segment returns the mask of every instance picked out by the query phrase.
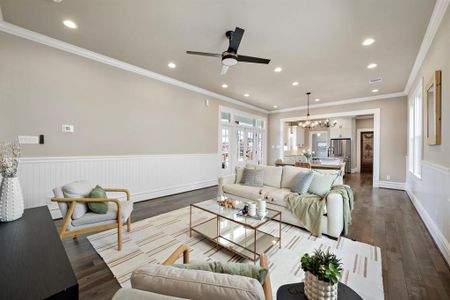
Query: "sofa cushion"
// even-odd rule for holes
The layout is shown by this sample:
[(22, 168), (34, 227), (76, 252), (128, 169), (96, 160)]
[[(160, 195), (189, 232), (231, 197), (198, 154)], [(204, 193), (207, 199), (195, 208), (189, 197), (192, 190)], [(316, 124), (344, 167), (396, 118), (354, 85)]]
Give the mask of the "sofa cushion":
[(314, 175), (312, 171), (307, 171), (309, 172), (299, 172), (296, 177), (294, 185), (291, 187), (291, 191), (295, 193), (297, 193), (301, 195), (306, 193), (308, 190), (312, 182)]
[(245, 168), (243, 174), (243, 178), (242, 180), (244, 185), (249, 186), (262, 187), (264, 182), (263, 180), (264, 174), (264, 170), (260, 169), (255, 169)]
[(259, 197), (261, 191), (262, 193), (263, 197), (270, 191), (275, 190), (275, 188), (263, 186), (264, 187), (259, 187), (247, 186), (240, 184), (229, 184), (223, 186), (223, 190), (225, 193), (237, 196), (251, 200), (257, 200)]
[(314, 171), (313, 172), (314, 174), (313, 179), (309, 188), (308, 192), (321, 196), (323, 196), (330, 191), (332, 185), (335, 180), (336, 180), (337, 176), (336, 174), (326, 174)]
[(282, 167), (268, 166), (262, 166), (264, 167), (260, 167), (264, 170), (264, 178), (263, 178), (265, 186), (269, 186), (277, 188), (281, 187)]
[(312, 170), (305, 168), (289, 166), (283, 166), (282, 168), (282, 172), (281, 187), (284, 188), (290, 188), (294, 185), (296, 177), (299, 173), (304, 172), (309, 172)]
[[(84, 198), (88, 197), (93, 188), (91, 184), (87, 181), (83, 180), (84, 181), (77, 181), (64, 185), (62, 188), (63, 193), (65, 198)], [(74, 210), (72, 215), (72, 219), (75, 220), (80, 218), (87, 213), (88, 209), (86, 203), (77, 203)]]
[[(108, 211), (104, 214), (99, 214), (92, 212), (88, 212), (81, 217), (72, 221), (72, 226), (76, 227), (77, 226), (90, 225), (102, 222), (109, 221), (113, 221), (117, 220), (117, 205), (112, 202), (107, 202), (108, 206)], [(123, 221), (127, 220), (131, 213), (133, 209), (133, 203), (130, 201), (121, 201), (122, 219)]]
[(132, 273), (131, 280), (132, 287), (139, 289), (166, 295), (186, 298), (200, 300), (223, 300), (238, 299), (261, 300), (265, 298), (262, 286), (256, 279), (236, 275), (222, 274), (198, 270), (187, 270), (169, 266), (148, 264), (137, 269)]
[(273, 190), (268, 192), (266, 196), (270, 202), (271, 202), (275, 204), (280, 205), (284, 207), (286, 206), (284, 199), (286, 196), (292, 193), (290, 190), (291, 189), (284, 188), (280, 188), (282, 189), (275, 189)]

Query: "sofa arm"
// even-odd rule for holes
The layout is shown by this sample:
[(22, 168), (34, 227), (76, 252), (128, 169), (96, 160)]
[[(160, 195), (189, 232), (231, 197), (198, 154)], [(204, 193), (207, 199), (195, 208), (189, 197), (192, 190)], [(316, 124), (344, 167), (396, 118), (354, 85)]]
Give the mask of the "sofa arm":
[(233, 184), (235, 181), (236, 175), (234, 174), (232, 175), (231, 175), (220, 177), (218, 179), (218, 192), (219, 196), (222, 196), (224, 194), (223, 190), (223, 186), (229, 184)]
[(343, 211), (343, 199), (341, 194), (332, 192), (328, 194), (326, 201), (327, 213), (327, 220), (328, 218), (327, 227), (328, 235), (338, 238), (341, 234), (344, 228)]

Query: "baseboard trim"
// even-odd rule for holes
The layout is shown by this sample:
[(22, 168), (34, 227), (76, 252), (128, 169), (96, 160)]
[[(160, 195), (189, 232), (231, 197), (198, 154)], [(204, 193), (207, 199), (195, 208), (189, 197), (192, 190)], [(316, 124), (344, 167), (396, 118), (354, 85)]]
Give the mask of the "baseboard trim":
[[(217, 185), (218, 181), (216, 179), (212, 179), (199, 182), (176, 186), (169, 187), (161, 189), (157, 189), (138, 193), (132, 193), (131, 196), (132, 201), (135, 203), (152, 199), (171, 195), (195, 190), (209, 187)], [(56, 203), (52, 203), (48, 205), (48, 207), (53, 219), (58, 219), (62, 218), (58, 205)], [(125, 200), (125, 196), (116, 197), (121, 200)]]
[(450, 244), (445, 237), (438, 227), (418, 200), (412, 191), (408, 189), (405, 189), (411, 201), (416, 209), (418, 213), (439, 249), (447, 263), (450, 267)]
[(405, 190), (405, 182), (401, 182), (383, 181), (378, 181), (378, 186), (379, 188), (392, 189), (401, 190)]

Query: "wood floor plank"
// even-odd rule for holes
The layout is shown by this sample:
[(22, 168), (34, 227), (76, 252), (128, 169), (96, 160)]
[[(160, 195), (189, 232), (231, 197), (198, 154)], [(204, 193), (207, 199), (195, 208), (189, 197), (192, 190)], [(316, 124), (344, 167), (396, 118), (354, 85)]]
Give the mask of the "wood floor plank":
[[(348, 237), (355, 240), (380, 246), (382, 253), (382, 259), (383, 281), (386, 299), (398, 300), (405, 299), (450, 299), (450, 270), (408, 197), (406, 193), (402, 191), (372, 188), (372, 176), (367, 174), (350, 174), (345, 176), (345, 183), (351, 185), (355, 194), (355, 209), (352, 215), (353, 220)], [(63, 242), (80, 285), (80, 299), (94, 299), (105, 300), (110, 299), (120, 287), (107, 266), (95, 251), (84, 234), (76, 239), (67, 238)], [(136, 203), (132, 215), (133, 222), (187, 206), (192, 203), (198, 202), (216, 197), (217, 193), (217, 186)], [(56, 226), (61, 227), (61, 220), (56, 220)]]

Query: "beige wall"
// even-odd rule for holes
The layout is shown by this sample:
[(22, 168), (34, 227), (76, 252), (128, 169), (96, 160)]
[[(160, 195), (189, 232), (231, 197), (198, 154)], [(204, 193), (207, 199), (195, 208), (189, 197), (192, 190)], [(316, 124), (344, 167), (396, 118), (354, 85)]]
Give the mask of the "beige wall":
[[(122, 70), (68, 53), (4, 33), (0, 33), (0, 140), (12, 140), (18, 135), (45, 135), (45, 145), (23, 145), (23, 156), (68, 156), (200, 153), (216, 153), (218, 149), (218, 106), (223, 105), (262, 115), (247, 109), (178, 87)], [(74, 124), (76, 133), (66, 134), (61, 132), (61, 124)], [(210, 101), (210, 107), (203, 105), (207, 97)]]
[[(312, 119), (314, 115), (323, 114), (328, 114), (340, 112), (346, 112), (370, 109), (380, 108), (381, 113), (380, 152), (380, 180), (386, 180), (386, 176), (391, 176), (391, 181), (398, 182), (405, 182), (405, 158), (407, 151), (406, 143), (407, 135), (407, 97), (396, 98), (349, 104), (330, 107), (316, 108), (311, 109)], [(305, 115), (306, 111), (295, 111), (291, 112), (274, 114), (269, 115), (269, 150), (268, 163), (273, 164), (278, 154), (278, 150), (280, 130), (280, 119), (294, 117), (300, 117)]]
[[(414, 92), (420, 80), (424, 79), (424, 86), (429, 81), (436, 70), (442, 70), (442, 141), (441, 145), (430, 146), (427, 144), (424, 135), (423, 159), (430, 162), (446, 167), (450, 167), (450, 84), (450, 12), (448, 9), (446, 15), (443, 20), (435, 37), (418, 75), (415, 80), (411, 90), (410, 95)], [(424, 134), (426, 129), (424, 122)]]
[(372, 118), (370, 119), (356, 119), (356, 129), (373, 128), (374, 126), (374, 119)]

